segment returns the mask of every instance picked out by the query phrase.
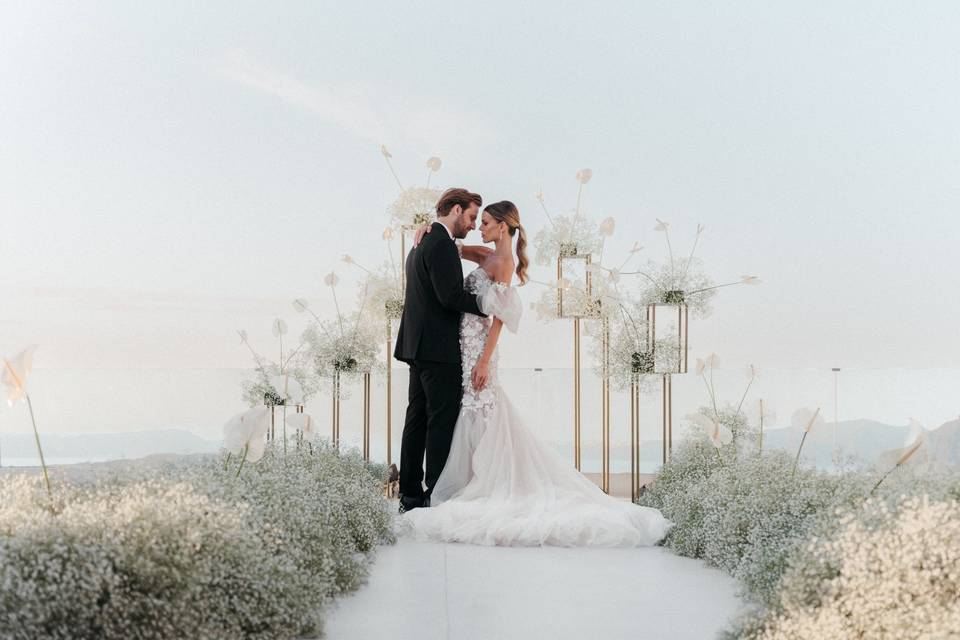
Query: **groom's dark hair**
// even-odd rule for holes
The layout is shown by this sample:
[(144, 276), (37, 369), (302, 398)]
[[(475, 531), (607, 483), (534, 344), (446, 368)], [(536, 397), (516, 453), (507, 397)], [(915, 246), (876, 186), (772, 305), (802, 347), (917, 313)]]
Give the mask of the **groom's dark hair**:
[(436, 205), (436, 212), (439, 218), (448, 215), (455, 205), (460, 205), (463, 210), (467, 209), (471, 204), (475, 204), (479, 207), (483, 205), (481, 195), (470, 192), (462, 188), (449, 188), (441, 196)]

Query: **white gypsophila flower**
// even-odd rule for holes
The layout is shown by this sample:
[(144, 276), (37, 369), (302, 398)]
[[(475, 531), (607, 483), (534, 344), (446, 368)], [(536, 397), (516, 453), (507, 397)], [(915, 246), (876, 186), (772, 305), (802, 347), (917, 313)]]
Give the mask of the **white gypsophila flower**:
[[(320, 326), (312, 325), (305, 330), (302, 339), (307, 345), (306, 356), (312, 364), (315, 373), (322, 380), (331, 381), (337, 373), (341, 379), (356, 377), (373, 371), (379, 363), (379, 343), (381, 336), (370, 323), (365, 323), (359, 313), (354, 313), (344, 317), (342, 324), (337, 321), (327, 321)], [(345, 386), (340, 388), (343, 395), (348, 392), (349, 387)]]
[(436, 204), (442, 194), (441, 189), (424, 187), (412, 187), (403, 190), (396, 200), (390, 205), (389, 210), (392, 224), (403, 227), (418, 227), (433, 220), (436, 215)]
[(532, 239), (532, 244), (535, 248), (534, 263), (543, 266), (554, 266), (559, 255), (581, 255), (595, 254), (600, 250), (601, 242), (599, 227), (586, 216), (582, 215), (578, 216), (572, 214), (552, 217), (552, 224), (539, 230)]
[[(696, 318), (707, 318), (712, 312), (711, 302), (717, 294), (717, 289), (710, 289), (714, 283), (703, 270), (702, 261), (693, 257), (682, 265), (671, 266), (671, 262), (659, 263), (650, 261), (635, 273), (631, 272), (621, 274), (639, 279), (639, 284), (642, 288), (642, 297), (647, 303), (658, 302), (664, 303), (677, 302), (684, 302)], [(681, 296), (683, 300), (677, 300), (676, 296)]]
[(269, 450), (258, 465), (246, 467), (239, 478), (223, 468), (223, 457), (146, 469), (144, 464), (126, 467), (88, 485), (61, 479), (52, 504), (37, 477), (22, 474), (0, 475), (0, 624), (12, 638), (66, 640), (77, 638), (282, 638), (318, 636), (331, 599), (357, 588), (367, 576), (376, 544), (392, 541), (391, 518), (381, 490), (385, 469), (365, 463), (356, 452), (342, 455), (319, 443), (294, 449), (284, 458)]

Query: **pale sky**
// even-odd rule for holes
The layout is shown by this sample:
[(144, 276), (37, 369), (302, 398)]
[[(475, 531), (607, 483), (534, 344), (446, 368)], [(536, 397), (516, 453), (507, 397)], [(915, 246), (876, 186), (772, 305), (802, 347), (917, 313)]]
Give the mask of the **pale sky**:
[[(613, 215), (619, 227), (607, 251), (618, 256), (639, 240), (652, 258), (664, 256), (663, 238), (652, 230), (657, 217), (671, 222), (674, 244), (688, 248), (698, 222), (706, 226), (699, 253), (718, 282), (756, 273), (763, 286), (722, 290), (711, 318), (690, 327), (695, 353), (719, 352), (726, 363), (774, 369), (847, 367), (888, 368), (956, 367), (960, 346), (957, 252), (960, 224), (960, 5), (953, 2), (769, 2), (477, 3), (458, 10), (450, 3), (228, 3), (3, 3), (0, 22), (0, 352), (36, 342), (38, 368), (233, 368), (250, 364), (234, 330), (245, 327), (262, 349), (271, 348), (270, 321), (279, 314), (300, 330), (289, 300), (304, 296), (329, 315), (330, 299), (321, 277), (336, 267), (347, 295), (352, 275), (338, 259), (345, 252), (370, 265), (386, 259), (380, 235), (397, 188), (377, 148), (386, 143), (405, 184), (423, 184), (429, 155), (445, 162), (433, 184), (471, 187), (489, 200), (512, 199), (531, 233), (548, 224), (533, 195), (541, 187), (554, 211), (568, 211), (575, 202), (577, 169), (593, 168), (584, 196), (585, 211), (596, 220)], [(530, 314), (521, 329), (525, 339), (504, 339), (504, 362), (524, 366), (569, 366), (567, 326), (539, 326)]]

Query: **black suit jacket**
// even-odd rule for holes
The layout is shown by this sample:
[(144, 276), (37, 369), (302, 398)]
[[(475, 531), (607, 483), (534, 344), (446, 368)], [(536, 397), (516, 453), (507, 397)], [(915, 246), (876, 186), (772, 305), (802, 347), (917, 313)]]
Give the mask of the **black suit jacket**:
[(471, 313), (482, 316), (476, 296), (465, 290), (461, 261), (456, 246), (441, 223), (434, 221), (431, 233), (425, 235), (421, 243), (407, 255), (405, 263), (406, 287), (403, 313), (400, 323), (394, 357), (408, 363), (416, 360), (458, 364), (461, 360), (459, 337), (461, 313)]

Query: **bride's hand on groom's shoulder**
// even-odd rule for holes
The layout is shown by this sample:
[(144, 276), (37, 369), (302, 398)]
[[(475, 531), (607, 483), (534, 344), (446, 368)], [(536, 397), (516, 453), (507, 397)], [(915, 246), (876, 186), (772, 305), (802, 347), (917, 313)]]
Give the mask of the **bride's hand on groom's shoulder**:
[(474, 388), (478, 391), (482, 390), (486, 385), (489, 380), (489, 364), (481, 359), (475, 366), (472, 372), (471, 379)]
[(423, 224), (416, 230), (413, 241), (413, 246), (414, 248), (418, 246), (425, 236), (427, 234), (431, 232), (432, 228), (432, 224)]

